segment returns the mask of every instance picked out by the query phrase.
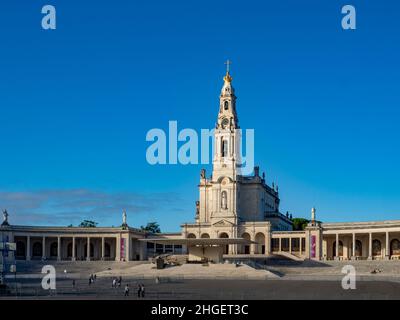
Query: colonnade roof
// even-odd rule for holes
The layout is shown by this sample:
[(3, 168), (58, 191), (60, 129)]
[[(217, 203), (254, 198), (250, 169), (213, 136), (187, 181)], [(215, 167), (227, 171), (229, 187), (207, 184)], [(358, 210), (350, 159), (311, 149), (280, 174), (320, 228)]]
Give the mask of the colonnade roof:
[(4, 231), (19, 232), (33, 232), (35, 233), (40, 232), (47, 233), (45, 232), (53, 233), (51, 232), (58, 233), (72, 233), (70, 234), (79, 233), (113, 233), (130, 232), (135, 233), (146, 234), (146, 232), (140, 229), (133, 228), (127, 227), (129, 228), (119, 227), (73, 227), (51, 226), (29, 226), (13, 225), (8, 226), (4, 226), (0, 228), (0, 230)]
[(361, 229), (373, 228), (371, 229), (378, 228), (383, 228), (400, 227), (400, 220), (388, 220), (384, 221), (376, 221), (354, 222), (349, 222), (327, 223), (322, 223), (321, 226), (324, 230), (339, 229)]

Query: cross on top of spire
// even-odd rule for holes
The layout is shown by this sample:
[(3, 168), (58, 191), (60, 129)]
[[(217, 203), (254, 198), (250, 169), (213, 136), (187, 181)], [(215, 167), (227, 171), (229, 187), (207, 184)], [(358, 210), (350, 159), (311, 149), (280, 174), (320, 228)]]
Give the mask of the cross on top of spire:
[(230, 70), (230, 66), (232, 63), (229, 59), (224, 63), (227, 67), (227, 72), (228, 74)]

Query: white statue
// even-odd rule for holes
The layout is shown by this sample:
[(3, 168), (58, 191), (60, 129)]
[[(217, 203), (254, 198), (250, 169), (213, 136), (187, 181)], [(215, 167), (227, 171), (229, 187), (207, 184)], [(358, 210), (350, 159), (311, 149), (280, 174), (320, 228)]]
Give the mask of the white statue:
[(2, 225), (9, 225), (8, 222), (8, 218), (9, 214), (8, 214), (7, 210), (3, 210), (3, 221)]
[(123, 221), (123, 225), (127, 225), (127, 215), (125, 210), (123, 210), (123, 214), (122, 217)]
[(311, 220), (314, 221), (315, 221), (316, 215), (316, 209), (313, 207), (311, 211)]
[(227, 209), (227, 195), (226, 191), (223, 191), (221, 197), (222, 195), (221, 200), (221, 205), (222, 209)]

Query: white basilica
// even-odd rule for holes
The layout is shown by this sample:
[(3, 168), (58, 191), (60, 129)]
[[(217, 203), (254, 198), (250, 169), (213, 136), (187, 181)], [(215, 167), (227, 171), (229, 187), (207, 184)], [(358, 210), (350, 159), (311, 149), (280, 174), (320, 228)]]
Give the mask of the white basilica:
[(246, 240), (253, 240), (261, 244), (252, 250), (250, 245), (241, 246), (231, 245), (225, 251), (233, 254), (240, 253), (248, 254), (253, 253), (265, 254), (265, 241), (272, 230), (283, 230), (288, 231), (292, 229), (292, 224), (289, 218), (279, 212), (279, 199), (278, 188), (267, 186), (264, 173), (260, 178), (259, 168), (255, 167), (253, 176), (241, 176), (240, 137), (239, 123), (237, 112), (235, 91), (232, 85), (232, 77), (227, 70), (221, 91), (218, 115), (214, 138), (214, 148), (213, 168), (211, 176), (207, 178), (205, 169), (201, 170), (199, 188), (199, 200), (196, 204), (196, 211), (195, 224), (183, 224), (184, 234), (187, 238), (241, 238), (243, 234)]

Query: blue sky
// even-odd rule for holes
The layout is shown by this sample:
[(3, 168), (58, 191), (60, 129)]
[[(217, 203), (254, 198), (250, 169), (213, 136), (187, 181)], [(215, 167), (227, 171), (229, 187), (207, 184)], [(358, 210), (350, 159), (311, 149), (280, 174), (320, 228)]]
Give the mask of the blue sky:
[[(90, 218), (104, 225), (120, 225), (123, 207), (127, 209), (129, 224), (135, 227), (157, 219), (164, 231), (178, 231), (180, 222), (193, 221), (200, 165), (151, 166), (146, 162), (145, 153), (149, 143), (145, 141), (146, 132), (153, 128), (167, 129), (169, 120), (178, 120), (178, 128), (213, 128), (218, 112), (218, 100), (226, 58), (232, 60), (233, 83), (238, 97), (237, 108), (241, 127), (255, 129), (255, 158), (269, 181), (278, 183), (281, 197), (281, 211), (289, 210), (294, 216), (309, 217), (311, 206), (316, 206), (318, 218), (324, 221), (400, 219), (399, 84), (400, 26), (399, 3), (394, 1), (228, 1), (117, 1), (110, 2), (66, 0), (33, 1), (7, 0), (2, 2), (0, 13), (0, 207), (9, 209), (11, 223), (66, 225)], [(57, 30), (46, 31), (41, 28), (41, 7), (50, 3), (57, 8)], [(341, 30), (341, 7), (346, 4), (353, 4), (357, 11), (357, 30)]]

